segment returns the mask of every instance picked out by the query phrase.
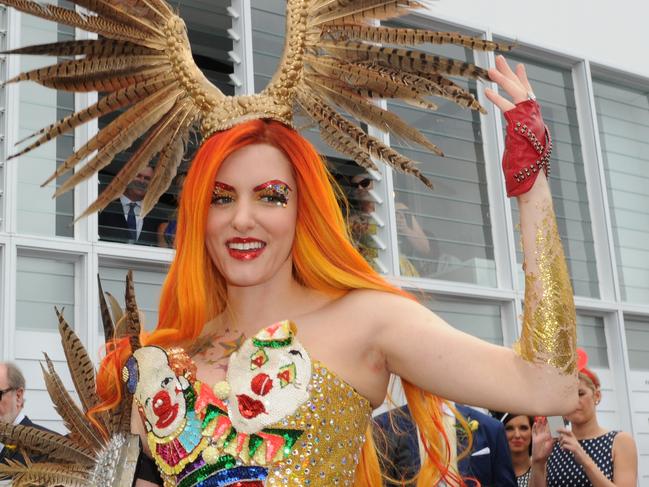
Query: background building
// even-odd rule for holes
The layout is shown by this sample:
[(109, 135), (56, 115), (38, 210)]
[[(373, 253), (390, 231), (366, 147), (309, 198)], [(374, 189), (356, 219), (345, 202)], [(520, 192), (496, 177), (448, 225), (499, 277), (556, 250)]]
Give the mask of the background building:
[[(561, 2), (554, 0), (533, 4), (509, 1), (442, 0), (423, 13), (399, 20), (399, 24), (474, 34), (517, 44), (511, 59), (525, 62), (555, 139), (551, 185), (577, 300), (580, 345), (586, 348), (605, 388), (599, 414), (606, 426), (633, 432), (640, 449), (641, 485), (649, 486), (649, 194), (649, 65), (645, 51), (644, 29), (649, 7), (633, 0)], [(523, 289), (515, 202), (505, 198), (499, 160), (504, 143), (501, 118), (493, 111), (479, 116), (438, 100), (439, 111), (432, 115), (396, 102), (387, 105), (427, 134), (447, 153), (443, 160), (392, 140), (393, 145), (418, 161), (437, 188), (431, 193), (415, 180), (384, 170), (367, 177), (320, 143), (314, 131), (311, 138), (328, 157), (342, 187), (348, 190), (358, 229), (355, 235), (366, 256), (394, 281), (420, 294), (423, 302), (455, 326), (494, 343), (510, 345), (518, 337)], [(39, 365), (44, 349), (57, 361), (63, 362), (52, 306), (60, 306), (90, 350), (99, 350), (102, 340), (97, 297), (97, 273), (105, 289), (121, 300), (126, 269), (134, 269), (139, 302), (149, 328), (156, 324), (159, 288), (173, 254), (170, 249), (103, 241), (96, 216), (74, 223), (74, 214), (79, 215), (119, 166), (120, 160), (64, 198), (51, 200), (55, 182), (43, 189), (39, 186), (70, 151), (93, 135), (97, 126), (81, 129), (17, 160), (6, 161), (20, 139), (97, 98), (94, 94), (76, 97), (27, 84), (0, 88), (0, 358), (18, 361), (28, 377), (27, 412), (33, 420), (61, 430), (44, 388)], [(277, 64), (283, 44), (284, 0), (185, 0), (175, 3), (186, 20), (198, 64), (225, 93), (242, 94), (265, 87)], [(3, 49), (88, 35), (0, 8), (0, 38)], [(36, 57), (2, 58), (2, 79), (51, 61)], [(493, 56), (454, 47), (429, 46), (430, 50), (487, 66), (493, 65)], [(483, 102), (484, 83), (469, 84)], [(172, 198), (159, 209), (172, 215)]]

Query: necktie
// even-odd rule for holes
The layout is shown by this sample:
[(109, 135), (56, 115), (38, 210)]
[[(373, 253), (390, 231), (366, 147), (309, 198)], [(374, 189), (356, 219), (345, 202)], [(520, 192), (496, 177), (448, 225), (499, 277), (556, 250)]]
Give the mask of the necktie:
[(135, 212), (135, 208), (138, 204), (132, 201), (129, 205), (129, 209), (127, 217), (127, 226), (129, 230), (130, 234), (130, 238), (133, 242), (137, 240), (137, 224)]

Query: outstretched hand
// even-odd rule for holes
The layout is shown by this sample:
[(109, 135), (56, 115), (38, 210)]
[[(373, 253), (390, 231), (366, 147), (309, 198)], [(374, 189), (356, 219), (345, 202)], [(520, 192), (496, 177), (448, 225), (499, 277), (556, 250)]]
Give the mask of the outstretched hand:
[(524, 64), (518, 64), (513, 72), (504, 56), (500, 55), (496, 57), (496, 68), (489, 69), (489, 75), (492, 81), (498, 84), (500, 90), (508, 94), (512, 101), (510, 101), (493, 90), (488, 88), (485, 91), (487, 98), (495, 104), (501, 111), (505, 112), (513, 109), (515, 105), (528, 99), (533, 96), (533, 90), (528, 80)]
[(555, 440), (552, 438), (549, 426), (545, 417), (540, 417), (535, 420), (532, 429), (532, 461), (536, 463), (545, 463), (551, 454)]

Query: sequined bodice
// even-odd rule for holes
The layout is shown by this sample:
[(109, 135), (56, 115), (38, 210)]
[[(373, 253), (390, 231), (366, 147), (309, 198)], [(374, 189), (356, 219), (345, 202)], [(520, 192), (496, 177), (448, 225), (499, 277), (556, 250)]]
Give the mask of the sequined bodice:
[(370, 402), (317, 360), (311, 360), (306, 350), (294, 338), (292, 328), (282, 333), (268, 327), (273, 333), (260, 333), (245, 343), (231, 360), (226, 381), (212, 387), (195, 380), (195, 373), (187, 372), (194, 365), (188, 358), (178, 359), (178, 352), (168, 352), (155, 347), (145, 347), (134, 354), (137, 363), (127, 375), (139, 378), (130, 382), (147, 425), (149, 446), (167, 487), (290, 486), (352, 486), (360, 452), (371, 416)]
[(278, 426), (303, 429), (304, 433), (286, 459), (276, 464), (270, 469), (266, 485), (275, 486), (299, 486), (328, 487), (337, 485), (344, 486), (352, 486), (361, 448), (365, 440), (365, 435), (371, 416), (371, 407), (368, 401), (323, 365), (315, 360), (310, 387), (310, 398), (293, 414), (281, 421)]

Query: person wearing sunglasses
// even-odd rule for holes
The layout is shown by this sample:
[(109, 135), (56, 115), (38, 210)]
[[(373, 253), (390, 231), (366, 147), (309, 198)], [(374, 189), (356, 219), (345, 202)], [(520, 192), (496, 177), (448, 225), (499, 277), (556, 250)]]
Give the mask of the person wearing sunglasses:
[[(33, 427), (47, 431), (48, 430), (34, 423), (23, 413), (24, 404), (25, 379), (19, 368), (14, 364), (9, 362), (0, 362), (0, 422)], [(0, 463), (10, 460), (18, 461), (24, 463), (22, 455), (14, 445), (0, 443)]]

